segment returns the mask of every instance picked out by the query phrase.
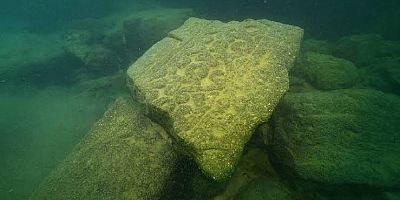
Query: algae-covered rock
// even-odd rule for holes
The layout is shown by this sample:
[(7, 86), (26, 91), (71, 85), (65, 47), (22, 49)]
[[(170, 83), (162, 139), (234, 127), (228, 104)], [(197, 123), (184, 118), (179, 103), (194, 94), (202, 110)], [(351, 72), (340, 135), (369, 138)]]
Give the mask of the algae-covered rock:
[(342, 89), (351, 87), (357, 82), (358, 78), (358, 73), (357, 69), (354, 64), (349, 61), (329, 55), (311, 52), (307, 52), (300, 57), (299, 61), (294, 69), (295, 73), (304, 78), (316, 88), (324, 90)]
[(328, 43), (327, 41), (312, 39), (306, 39), (308, 40), (304, 40), (301, 44), (301, 51), (304, 52), (308, 52), (310, 51), (323, 54), (331, 54), (332, 44)]
[(64, 40), (64, 45), (68, 52), (76, 57), (91, 71), (103, 74), (118, 70), (121, 66), (120, 60), (117, 54), (107, 48), (101, 44), (92, 44), (93, 40), (92, 36), (89, 31), (83, 30), (69, 30), (66, 34)]
[(115, 53), (108, 49), (103, 46), (93, 46), (87, 53), (82, 61), (83, 61), (86, 66), (91, 70), (95, 72), (107, 73), (115, 71), (121, 68), (121, 64), (119, 63), (119, 59), (117, 55)]
[(238, 195), (237, 200), (290, 200), (294, 199), (292, 195), (290, 190), (284, 185), (276, 179), (260, 178), (251, 183), (242, 193)]
[(156, 8), (144, 10), (137, 10), (130, 8), (125, 10), (113, 13), (103, 18), (95, 19), (84, 19), (71, 23), (64, 39), (64, 44), (66, 48), (71, 54), (75, 56), (89, 69), (95, 72), (108, 73), (129, 65), (135, 59), (141, 55), (156, 42), (166, 36), (168, 32), (179, 27), (185, 20), (194, 15), (193, 10), (188, 8), (171, 9), (167, 8)]
[(400, 191), (396, 191), (398, 192), (385, 192), (384, 194), (384, 198), (382, 199), (389, 200), (400, 200)]
[(366, 67), (360, 68), (360, 72), (362, 80), (362, 84), (368, 87), (372, 87), (373, 88), (381, 91), (395, 93), (400, 95), (400, 57), (388, 57), (386, 58), (376, 59), (371, 65)]
[(394, 84), (395, 85), (400, 86), (400, 57), (396, 57), (396, 58), (390, 60), (388, 64), (385, 68), (384, 68), (386, 72), (390, 78), (390, 79)]
[(126, 17), (123, 22), (121, 29), (124, 34), (124, 38), (127, 46), (131, 49), (140, 49), (142, 54), (155, 43), (165, 37), (167, 33), (177, 28), (183, 24), (185, 20), (194, 15), (193, 9), (186, 8), (174, 9), (159, 8), (155, 9), (146, 10), (138, 12), (133, 12), (132, 15)]
[(243, 154), (234, 173), (226, 186), (225, 190), (220, 194), (213, 199), (216, 200), (229, 200), (233, 199), (245, 188), (255, 180), (260, 177), (266, 176), (270, 177), (274, 177), (274, 178), (278, 176), (269, 161), (267, 153), (264, 149), (256, 148), (253, 147), (246, 150)]
[(400, 181), (400, 131), (400, 97), (369, 89), (345, 89), (326, 92), (289, 93), (283, 98), (274, 115), (274, 133), (271, 148), (274, 155), (273, 162), (287, 174), (294, 174), (305, 179), (332, 184), (365, 184), (375, 186), (400, 187)]
[(400, 44), (399, 42), (384, 40), (380, 35), (374, 34), (363, 34), (361, 35), (353, 35), (344, 37), (338, 40), (333, 47), (332, 50), (333, 55), (338, 56), (336, 57), (344, 58), (352, 62), (358, 66), (365, 66), (369, 65), (376, 59), (387, 57), (392, 57), (400, 55)]
[(153, 123), (147, 118), (141, 114), (138, 107), (133, 105), (123, 98), (118, 98), (105, 113), (103, 118), (98, 121), (87, 136), (76, 146), (72, 152), (42, 183), (32, 195), (32, 199), (111, 199), (159, 199), (162, 192), (172, 170), (177, 156), (160, 134), (163, 130), (161, 127)]
[(216, 180), (220, 180), (229, 176), (233, 171), (244, 146), (257, 124), (267, 121), (279, 99), (288, 88), (288, 75), (287, 69), (291, 67), (298, 51), (303, 32), (300, 28), (266, 20), (248, 20), (241, 22), (231, 22), (227, 23), (190, 18), (180, 28), (169, 33), (169, 35), (151, 48), (128, 69), (128, 78), (130, 88), (149, 109), (149, 116), (165, 126), (182, 149), (192, 156), (203, 171), (209, 176)]

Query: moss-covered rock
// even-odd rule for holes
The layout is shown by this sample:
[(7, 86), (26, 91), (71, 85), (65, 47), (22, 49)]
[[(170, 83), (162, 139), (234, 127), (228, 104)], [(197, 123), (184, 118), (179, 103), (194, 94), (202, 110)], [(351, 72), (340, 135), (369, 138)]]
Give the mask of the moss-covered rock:
[(271, 177), (276, 178), (278, 176), (269, 161), (267, 153), (264, 149), (257, 148), (251, 147), (253, 148), (246, 149), (242, 156), (234, 173), (229, 181), (226, 186), (225, 190), (219, 195), (215, 196), (214, 200), (229, 200), (233, 199), (251, 183), (255, 180), (260, 177)]
[(399, 57), (392, 59), (387, 66), (386, 68), (385, 66), (385, 70), (388, 74), (391, 80), (394, 84), (398, 86), (397, 88), (399, 88), (400, 84), (400, 57)]
[(83, 30), (70, 30), (65, 34), (64, 45), (69, 53), (77, 57), (84, 65), (90, 71), (103, 74), (116, 71), (121, 68), (121, 64), (118, 55), (107, 48), (101, 44), (93, 44), (93, 40), (92, 36), (89, 31)]
[(184, 8), (177, 9), (159, 8), (154, 9), (121, 11), (99, 19), (85, 19), (71, 23), (64, 39), (64, 45), (70, 54), (75, 56), (91, 71), (96, 73), (105, 74), (115, 71), (130, 64), (135, 59), (141, 55), (156, 42), (166, 36), (168, 32), (179, 27), (187, 19), (195, 14), (192, 9)]
[(293, 71), (296, 75), (304, 78), (307, 82), (311, 83), (314, 87), (318, 89), (327, 90), (342, 89), (351, 87), (355, 85), (359, 78), (357, 69), (354, 64), (349, 61), (329, 55), (311, 52), (306, 53), (302, 54)]
[(389, 57), (385, 58), (377, 59), (370, 65), (359, 69), (361, 76), (361, 82), (364, 86), (371, 87), (378, 90), (391, 93), (400, 94), (400, 57)]
[(272, 139), (269, 143), (274, 156), (273, 160), (276, 166), (288, 175), (294, 174), (305, 179), (332, 184), (365, 184), (373, 186), (400, 187), (400, 147), (399, 143), (400, 137), (400, 98), (395, 95), (386, 94), (375, 90), (365, 89), (345, 89), (326, 92), (289, 93), (283, 98), (274, 115), (274, 131)]
[(53, 199), (130, 199), (159, 199), (161, 194), (174, 167), (177, 156), (172, 150), (170, 146), (162, 136), (163, 129), (141, 114), (140, 109), (122, 98), (118, 98), (110, 107), (99, 121), (94, 126), (90, 132), (74, 149), (68, 156), (41, 184), (32, 195), (31, 199)]
[(143, 11), (132, 13), (132, 15), (128, 16), (123, 20), (122, 27), (119, 27), (118, 29), (122, 30), (124, 39), (127, 47), (131, 50), (141, 55), (149, 48), (154, 44), (163, 38), (167, 36), (167, 33), (177, 28), (183, 24), (185, 20), (194, 15), (193, 10), (188, 8), (172, 9), (159, 8), (157, 9), (145, 10)]
[(288, 88), (288, 74), (287, 70), (291, 67), (298, 52), (303, 32), (300, 28), (266, 20), (248, 20), (241, 22), (234, 21), (227, 23), (191, 18), (178, 29), (170, 32), (168, 36), (156, 44), (132, 65), (128, 70), (128, 79), (130, 88), (149, 109), (149, 115), (165, 127), (183, 150), (194, 158), (202, 170), (210, 177), (216, 180), (226, 179), (232, 173), (246, 143), (257, 125), (268, 120), (275, 106), (283, 94)]
[(389, 200), (400, 200), (400, 191), (395, 191), (397, 192), (385, 192), (384, 194), (384, 198), (382, 199)]
[(331, 54), (332, 44), (328, 43), (327, 41), (312, 39), (306, 39), (308, 40), (304, 40), (301, 44), (301, 51), (304, 52), (308, 52), (310, 51), (323, 54)]
[(352, 62), (359, 67), (364, 66), (368, 66), (376, 59), (387, 57), (392, 57), (400, 55), (400, 44), (399, 42), (384, 40), (380, 35), (374, 34), (366, 34), (362, 35), (353, 35), (344, 37), (338, 40), (334, 45), (332, 49), (333, 55), (342, 58), (344, 58)]
[(251, 183), (243, 192), (239, 194), (239, 196), (234, 199), (241, 200), (290, 200), (294, 199), (292, 196), (291, 191), (283, 184), (277, 180), (276, 179), (260, 178)]

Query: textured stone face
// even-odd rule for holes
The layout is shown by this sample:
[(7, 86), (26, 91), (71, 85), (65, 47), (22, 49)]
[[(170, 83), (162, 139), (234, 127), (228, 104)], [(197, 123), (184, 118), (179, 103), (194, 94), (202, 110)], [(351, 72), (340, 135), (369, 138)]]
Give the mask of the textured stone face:
[(46, 199), (108, 199), (112, 200), (117, 199), (135, 200), (140, 199), (159, 199), (166, 186), (169, 178), (174, 169), (177, 156), (168, 142), (163, 139), (162, 135), (163, 129), (158, 125), (152, 122), (141, 113), (139, 108), (135, 106), (123, 98), (118, 98), (110, 107), (104, 115), (94, 126), (90, 132), (74, 149), (71, 153), (41, 184), (30, 198), (39, 200)]
[(128, 79), (130, 88), (139, 97), (140, 101), (148, 106), (150, 117), (166, 127), (169, 132), (183, 150), (194, 158), (204, 173), (218, 181), (229, 176), (234, 168), (245, 144), (250, 137), (254, 128), (268, 119), (278, 101), (288, 88), (288, 78), (287, 71), (292, 65), (298, 51), (303, 32), (300, 28), (265, 20), (248, 20), (241, 22), (231, 22), (227, 23), (191, 18), (175, 31), (170, 32), (168, 36), (156, 44), (149, 50), (128, 69)]
[(400, 135), (399, 131), (400, 127), (399, 121), (400, 117), (400, 98), (396, 95), (392, 95), (369, 89), (344, 89), (327, 92), (318, 91), (299, 93), (287, 93), (281, 101), (274, 114), (274, 133), (269, 143), (271, 151), (275, 156), (271, 159), (278, 165), (280, 169), (288, 174), (294, 174), (304, 179), (331, 184), (364, 184), (382, 187), (400, 187), (400, 147), (399, 143)]

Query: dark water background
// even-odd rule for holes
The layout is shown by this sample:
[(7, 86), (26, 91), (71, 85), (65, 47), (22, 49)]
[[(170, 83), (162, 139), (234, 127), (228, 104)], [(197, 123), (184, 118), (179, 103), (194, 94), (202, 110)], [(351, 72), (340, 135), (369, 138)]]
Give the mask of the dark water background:
[[(44, 56), (33, 56), (34, 63), (24, 63), (25, 69), (14, 71), (0, 71), (0, 199), (26, 199), (33, 190), (40, 182), (87, 132), (92, 124), (102, 115), (108, 103), (112, 101), (117, 94), (125, 94), (120, 77), (107, 79), (107, 81), (89, 82), (114, 73), (94, 72), (86, 70), (84, 64), (72, 55), (55, 56), (50, 60), (36, 62), (35, 58)], [(12, 63), (17, 65), (38, 48), (31, 45), (41, 38), (50, 38), (51, 44), (61, 43), (65, 32), (72, 23), (80, 20), (101, 18), (117, 12), (123, 8), (130, 7), (135, 11), (155, 7), (192, 8), (197, 17), (227, 21), (251, 18), (259, 19), (264, 18), (299, 26), (305, 29), (305, 39), (314, 39), (334, 41), (344, 36), (358, 34), (377, 33), (387, 40), (396, 41), (400, 40), (400, 1), (396, 0), (381, 1), (377, 0), (311, 0), (307, 1), (293, 0), (231, 0), (227, 1), (205, 0), (161, 0), (157, 1), (101, 0), (23, 0), (5, 1), (1, 0), (0, 5), (0, 51), (4, 52), (0, 60), (0, 69), (6, 67), (7, 63), (1, 63), (16, 58)], [(142, 49), (136, 56), (122, 62), (120, 69), (125, 69), (146, 49)], [(44, 42), (40, 50), (45, 49), (51, 45)], [(16, 51), (11, 50), (17, 45), (21, 46)], [(50, 49), (48, 54), (57, 53)], [(393, 87), (391, 91), (400, 90)]]
[(10, 2), (2, 2), (2, 9), (0, 15), (3, 19), (24, 23), (30, 31), (45, 31), (49, 32), (54, 31), (67, 24), (70, 20), (75, 19), (91, 17), (100, 17), (116, 10), (122, 6), (127, 4), (146, 5), (152, 5), (153, 2), (159, 5), (170, 7), (189, 7), (194, 9), (199, 16), (210, 18), (228, 20), (238, 20), (248, 18), (266, 18), (303, 27), (305, 29), (308, 36), (326, 39), (333, 39), (344, 35), (348, 35), (356, 33), (365, 33), (376, 32), (388, 39), (399, 39), (399, 2), (395, 0), (380, 1), (374, 0), (333, 1), (325, 0), (296, 1), (290, 0), (247, 0), (243, 1), (239, 0), (225, 1), (188, 1), (181, 0), (173, 1), (108, 1), (104, 0), (93, 2), (88, 0), (80, 1), (70, 1), (64, 0), (55, 2), (51, 1), (37, 1), (17, 0)]

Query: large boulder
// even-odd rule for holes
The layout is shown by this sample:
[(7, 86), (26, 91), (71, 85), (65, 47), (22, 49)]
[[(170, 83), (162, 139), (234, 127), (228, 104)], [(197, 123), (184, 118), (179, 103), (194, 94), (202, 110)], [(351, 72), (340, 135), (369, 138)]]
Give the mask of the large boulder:
[(374, 34), (364, 34), (360, 35), (354, 35), (346, 36), (341, 38), (333, 45), (332, 50), (333, 55), (338, 56), (336, 57), (344, 58), (352, 62), (359, 67), (366, 66), (370, 65), (374, 60), (386, 57), (391, 57), (400, 56), (400, 43), (396, 41), (390, 41), (383, 39), (380, 35)]
[(310, 51), (323, 54), (331, 54), (332, 44), (328, 43), (327, 41), (312, 39), (307, 39), (301, 42), (301, 51), (304, 52), (308, 52)]
[(267, 121), (279, 100), (288, 88), (288, 70), (292, 65), (298, 52), (303, 32), (300, 28), (266, 20), (248, 20), (241, 22), (234, 21), (228, 23), (190, 18), (180, 28), (169, 33), (167, 37), (157, 43), (151, 48), (128, 69), (128, 84), (131, 89), (148, 108), (149, 116), (165, 127), (184, 152), (192, 156), (203, 171), (210, 177), (216, 180), (227, 178), (233, 171), (245, 144), (252, 134), (253, 130), (258, 124)]
[[(213, 198), (215, 200), (227, 200), (234, 199), (247, 187), (254, 181), (260, 177), (267, 177), (271, 179), (274, 179), (279, 176), (277, 174), (270, 163), (267, 153), (264, 149), (259, 148), (255, 147), (248, 148), (248, 145), (240, 160), (236, 169), (231, 178), (227, 184), (223, 192)], [(255, 139), (260, 139), (259, 137)]]
[(394, 192), (385, 192), (384, 194), (384, 198), (382, 199), (389, 200), (400, 200), (400, 192), (398, 191)]
[(236, 199), (239, 200), (290, 200), (295, 199), (293, 194), (292, 193), (289, 188), (286, 187), (283, 183), (276, 179), (266, 178), (259, 178), (251, 183), (247, 188), (240, 193)]
[(394, 93), (400, 95), (400, 56), (398, 57), (389, 57), (385, 58), (377, 59), (370, 65), (366, 67), (360, 68), (360, 72), (362, 79), (362, 84), (368, 87), (371, 87), (381, 91)]
[[(305, 42), (302, 48), (303, 52), (310, 51), (322, 53), (325, 49), (332, 50), (326, 53), (334, 55), (317, 56), (315, 53), (304, 53), (304, 55), (295, 69), (302, 72), (309, 81), (315, 80), (321, 82), (322, 86), (314, 86), (320, 89), (329, 88), (337, 89), (344, 88), (348, 88), (356, 82), (356, 74), (353, 65), (357, 66), (359, 75), (357, 82), (358, 86), (364, 86), (373, 88), (381, 91), (400, 94), (399, 85), (399, 79), (400, 75), (399, 71), (400, 45), (399, 41), (392, 41), (386, 40), (379, 35), (375, 34), (363, 34), (361, 35), (352, 35), (340, 38), (337, 42), (333, 43), (329, 48), (321, 42), (317, 42), (312, 40)], [(296, 79), (293, 85), (296, 85), (296, 90), (307, 88), (301, 86)], [(310, 66), (318, 64), (322, 67), (316, 68)]]
[(158, 9), (153, 9), (136, 12), (129, 16), (124, 19), (122, 23), (122, 27), (116, 28), (122, 30), (124, 39), (126, 44), (129, 49), (135, 50), (139, 50), (138, 54), (139, 53), (143, 53), (154, 44), (166, 36), (168, 32), (172, 31), (180, 26), (190, 17), (194, 15), (193, 9), (185, 8), (176, 9), (156, 8)]
[(65, 35), (64, 44), (69, 53), (77, 57), (90, 71), (103, 74), (108, 74), (130, 64), (135, 59), (141, 55), (156, 42), (166, 36), (168, 32), (179, 27), (187, 19), (195, 14), (192, 9), (184, 8), (177, 9), (161, 8), (154, 8), (152, 9), (142, 10), (128, 9), (128, 11), (122, 11), (111, 14), (103, 18), (95, 19), (84, 19), (79, 21), (71, 22)]
[(312, 84), (315, 88), (324, 90), (343, 89), (351, 87), (355, 85), (359, 78), (357, 69), (353, 63), (344, 59), (334, 57), (334, 56), (323, 54), (311, 52), (306, 52), (300, 57), (299, 61), (294, 69), (294, 73), (303, 78), (308, 82)]
[(69, 30), (66, 34), (64, 40), (64, 45), (68, 52), (73, 55), (76, 56), (89, 71), (104, 74), (110, 73), (115, 71), (122, 67), (121, 65), (119, 56), (114, 52), (104, 46), (105, 45), (93, 43), (93, 37), (89, 31), (83, 30)]
[(364, 184), (373, 186), (400, 187), (400, 181), (400, 142), (400, 122), (400, 97), (395, 95), (387, 94), (372, 89), (346, 89), (327, 92), (318, 91), (299, 93), (289, 93), (283, 98), (274, 115), (274, 132), (268, 131), (270, 141), (268, 142), (272, 152), (275, 165), (287, 175), (295, 175), (305, 179), (332, 184)]
[(46, 178), (32, 195), (31, 199), (123, 199), (159, 199), (174, 168), (177, 156), (171, 148), (169, 143), (162, 137), (163, 130), (160, 126), (153, 123), (147, 118), (141, 114), (139, 107), (135, 106), (123, 98), (118, 98), (105, 113), (103, 118), (98, 121), (87, 136), (81, 141), (61, 164)]
[(195, 15), (194, 11), (189, 8), (174, 8), (176, 9), (159, 7), (150, 9), (133, 11), (129, 9), (129, 12), (119, 12), (106, 18), (105, 21), (110, 24), (115, 25), (110, 30), (105, 31), (103, 40), (101, 42), (108, 48), (119, 55), (119, 56), (125, 65), (131, 64), (133, 60), (137, 59), (141, 55), (154, 44), (163, 38), (166, 37), (167, 33), (179, 27), (190, 17)]

